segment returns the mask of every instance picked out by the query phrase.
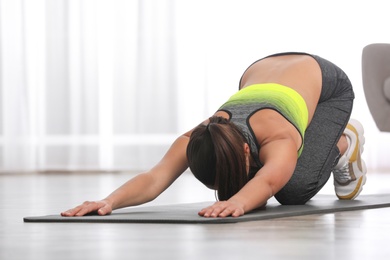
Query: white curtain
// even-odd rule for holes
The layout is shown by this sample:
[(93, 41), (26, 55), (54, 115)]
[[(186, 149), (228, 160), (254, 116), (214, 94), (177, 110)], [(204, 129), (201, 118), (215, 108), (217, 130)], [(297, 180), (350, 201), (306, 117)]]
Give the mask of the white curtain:
[(390, 42), (385, 1), (319, 1), (300, 0), (294, 1), (218, 0), (0, 0), (0, 172), (71, 170), (137, 170), (149, 168), (159, 160), (176, 136), (189, 129), (210, 115), (237, 87), (239, 78), (246, 67), (255, 60), (270, 53), (284, 51), (304, 51), (318, 54), (336, 63), (347, 72), (355, 86), (356, 98), (354, 116), (365, 123), (367, 136), (366, 159), (368, 167), (375, 170), (390, 169), (390, 163), (386, 158), (386, 149), (390, 142), (389, 134), (378, 132), (367, 109), (361, 83), (360, 61), (362, 47), (373, 42)]
[(177, 90), (175, 48), (175, 9), (169, 1), (53, 0), (11, 0), (1, 2), (1, 101), (1, 167), (1, 171), (70, 170), (94, 170), (131, 169), (144, 167), (156, 160), (176, 133), (177, 123)]

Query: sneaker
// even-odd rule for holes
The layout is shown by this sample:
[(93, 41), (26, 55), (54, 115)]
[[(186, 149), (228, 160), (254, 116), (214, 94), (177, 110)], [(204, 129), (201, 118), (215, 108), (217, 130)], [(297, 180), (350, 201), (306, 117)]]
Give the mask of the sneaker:
[(344, 155), (340, 157), (338, 164), (334, 167), (333, 171), (335, 191), (337, 196), (340, 200), (353, 200), (359, 195), (366, 181), (366, 173), (367, 171), (365, 163), (361, 157), (363, 150), (363, 146), (365, 142), (363, 126), (357, 120), (351, 119), (343, 133), (347, 136), (348, 148)]

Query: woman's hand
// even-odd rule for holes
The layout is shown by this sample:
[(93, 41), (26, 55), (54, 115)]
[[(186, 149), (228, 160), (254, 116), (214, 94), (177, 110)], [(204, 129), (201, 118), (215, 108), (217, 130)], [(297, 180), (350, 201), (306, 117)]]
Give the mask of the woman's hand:
[(219, 201), (208, 207), (203, 209), (199, 212), (197, 213), (201, 216), (206, 217), (212, 217), (214, 218), (219, 217), (229, 217), (227, 216), (238, 217), (244, 215), (245, 211), (244, 210), (243, 205), (237, 202), (229, 201)]
[(61, 216), (67, 217), (78, 216), (83, 216), (89, 213), (93, 212), (97, 212), (97, 214), (102, 216), (105, 215), (109, 214), (112, 212), (112, 208), (111, 204), (107, 201), (106, 200), (102, 200), (100, 201), (87, 201), (80, 205), (74, 208), (61, 213)]

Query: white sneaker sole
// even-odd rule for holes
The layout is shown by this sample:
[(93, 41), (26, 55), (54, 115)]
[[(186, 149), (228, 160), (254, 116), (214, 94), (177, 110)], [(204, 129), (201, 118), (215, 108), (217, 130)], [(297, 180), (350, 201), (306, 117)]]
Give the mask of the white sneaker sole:
[[(363, 126), (357, 120), (351, 119), (345, 131), (350, 131), (354, 133), (358, 137), (359, 143), (359, 150), (354, 151), (351, 157), (353, 160), (353, 162), (349, 164), (350, 171), (354, 173), (356, 180), (346, 185), (340, 185), (342, 184), (335, 185), (336, 193), (337, 197), (341, 200), (352, 200), (356, 198), (361, 192), (366, 181), (366, 177), (367, 169), (364, 160), (360, 157), (364, 150), (364, 145), (365, 141), (364, 132)], [(355, 185), (356, 184), (355, 188), (351, 191), (350, 189)]]

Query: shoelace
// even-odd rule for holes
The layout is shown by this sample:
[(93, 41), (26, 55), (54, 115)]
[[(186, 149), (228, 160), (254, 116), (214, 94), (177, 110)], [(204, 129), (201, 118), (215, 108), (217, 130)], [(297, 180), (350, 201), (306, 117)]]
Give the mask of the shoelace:
[(333, 170), (334, 176), (339, 182), (346, 182), (352, 179), (349, 173), (349, 164), (347, 163), (339, 169), (335, 169)]

